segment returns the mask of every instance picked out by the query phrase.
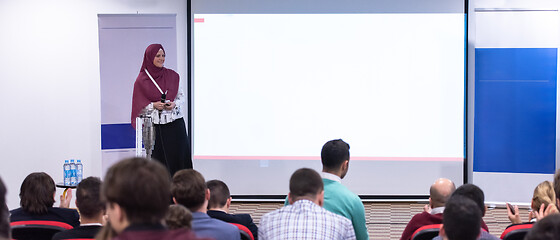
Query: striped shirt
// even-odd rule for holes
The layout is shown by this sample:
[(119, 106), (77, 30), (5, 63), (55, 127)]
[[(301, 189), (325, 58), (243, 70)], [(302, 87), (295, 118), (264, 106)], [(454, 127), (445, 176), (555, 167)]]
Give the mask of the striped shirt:
[(328, 211), (309, 200), (299, 200), (294, 203), (272, 212), (265, 214), (260, 221), (259, 232), (259, 239), (264, 240), (310, 240), (314, 239), (321, 240), (327, 239), (332, 240), (337, 240), (356, 239), (351, 220)]

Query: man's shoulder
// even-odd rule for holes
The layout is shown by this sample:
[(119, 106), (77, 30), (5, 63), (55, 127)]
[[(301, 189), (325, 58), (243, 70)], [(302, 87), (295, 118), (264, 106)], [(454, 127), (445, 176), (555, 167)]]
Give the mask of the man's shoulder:
[(218, 239), (239, 239), (234, 237), (239, 235), (239, 229), (234, 225), (223, 221), (218, 219), (212, 218), (208, 216), (208, 217), (197, 218), (193, 218), (192, 225), (192, 229), (198, 237), (206, 237)]
[(50, 211), (58, 213), (73, 215), (75, 214), (79, 214), (77, 210), (73, 209), (66, 208), (52, 207), (53, 208), (49, 208), (49, 212)]
[(401, 240), (404, 239), (410, 239), (415, 231), (424, 226), (432, 224), (441, 224), (442, 222), (442, 215), (441, 213), (435, 214), (433, 214), (423, 211), (422, 212), (415, 214), (407, 224), (401, 236)]
[(19, 213), (23, 211), (23, 210), (20, 206), (20, 208), (13, 209), (9, 211), (11, 215), (12, 214)]
[(28, 214), (21, 208), (15, 208), (17, 209), (10, 210), (10, 221), (19, 221), (26, 220), (25, 217), (26, 217), (30, 214)]
[(207, 215), (213, 218), (222, 219), (224, 217), (228, 217), (231, 215), (229, 214), (228, 214), (222, 211), (210, 210), (208, 210), (207, 213)]
[(103, 227), (95, 225), (97, 226), (82, 226), (67, 230), (57, 233), (53, 236), (53, 240), (62, 239), (84, 238), (94, 238), (95, 236), (99, 231), (99, 230)]
[(283, 215), (284, 213), (289, 211), (289, 209), (293, 208), (293, 205), (287, 205), (280, 208), (269, 212), (263, 215), (261, 219), (261, 224), (262, 222), (262, 220), (265, 219), (269, 218), (276, 217)]
[[(205, 221), (202, 224), (215, 227), (221, 229), (223, 229), (229, 231), (233, 231), (237, 232), (238, 231), (237, 227), (231, 224), (226, 222), (219, 219), (211, 218), (210, 218)], [(193, 226), (195, 223), (194, 218), (193, 220)]]
[(351, 224), (351, 221), (347, 218), (343, 216), (334, 213), (320, 206), (313, 204), (309, 204), (303, 208), (297, 208), (293, 205), (289, 205), (265, 214), (261, 219), (261, 225), (268, 220), (274, 221), (283, 220), (288, 220), (293, 218), (299, 215), (305, 215), (307, 219), (311, 216), (320, 217), (318, 216), (340, 223), (346, 223)]
[(441, 213), (436, 214), (432, 214), (424, 211), (423, 212), (415, 214), (412, 218), (411, 221), (416, 220), (423, 220), (430, 221), (430, 224), (440, 224), (442, 220), (443, 216)]
[(360, 197), (358, 195), (351, 191), (345, 186), (340, 183), (330, 180), (326, 179), (327, 181), (331, 181), (327, 186), (325, 183), (324, 195), (325, 193), (325, 201), (336, 201), (357, 204), (362, 204)]
[(265, 224), (268, 220), (272, 221), (276, 221), (284, 219), (289, 219), (308, 211), (308, 210), (301, 209), (301, 204), (292, 203), (294, 204), (287, 205), (280, 208), (267, 213), (262, 216), (261, 221), (261, 226), (265, 221)]
[(440, 213), (436, 214), (432, 214), (424, 211), (422, 212), (414, 215), (411, 219), (407, 225), (407, 227), (411, 227), (415, 229), (419, 228), (426, 225), (435, 224), (441, 224), (442, 222), (443, 215)]
[(337, 194), (337, 196), (353, 199), (360, 199), (358, 195), (353, 192), (341, 183), (339, 182), (327, 179), (323, 179), (324, 184), (325, 188), (325, 192), (329, 191), (330, 192)]
[(324, 208), (321, 208), (321, 212), (328, 218), (333, 220), (339, 223), (339, 224), (352, 225), (352, 224), (351, 220), (343, 216), (332, 212)]
[(253, 221), (252, 217), (248, 214), (231, 214), (220, 211), (214, 211), (210, 210), (206, 212), (210, 217), (218, 219), (226, 222), (233, 223), (237, 223), (242, 224), (249, 223)]
[(253, 222), (253, 220), (250, 214), (230, 214), (234, 217), (240, 222), (238, 223), (244, 224)]
[(79, 219), (80, 217), (78, 211), (74, 209), (51, 207), (53, 208), (49, 208), (49, 214), (52, 215), (57, 215), (66, 222), (76, 227), (80, 225)]

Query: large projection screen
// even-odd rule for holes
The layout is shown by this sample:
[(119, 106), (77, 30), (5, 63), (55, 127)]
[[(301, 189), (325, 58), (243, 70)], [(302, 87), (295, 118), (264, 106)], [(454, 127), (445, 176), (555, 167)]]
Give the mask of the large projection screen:
[(415, 0), (381, 1), (285, 1), (263, 0), (220, 1), (194, 0), (193, 59), (193, 149), (194, 167), (208, 179), (220, 179), (227, 183), (233, 195), (274, 196), (287, 194), (289, 177), (297, 168), (308, 167), (321, 171), (320, 153), (322, 145), (328, 140), (341, 138), (350, 144), (350, 169), (342, 183), (359, 195), (374, 198), (423, 197), (427, 195), (430, 184), (439, 177), (446, 177), (461, 185), (463, 181), (463, 167), (465, 156), (464, 118), (465, 100), (465, 18), (463, 1), (451, 0), (423, 1), (420, 7)]

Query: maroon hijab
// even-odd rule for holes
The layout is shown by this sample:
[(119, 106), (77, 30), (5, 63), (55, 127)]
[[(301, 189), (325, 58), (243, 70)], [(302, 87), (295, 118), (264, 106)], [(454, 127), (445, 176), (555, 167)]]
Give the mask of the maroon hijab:
[(160, 48), (165, 52), (161, 44), (150, 44), (145, 51), (143, 62), (140, 71), (134, 84), (134, 88), (132, 100), (131, 125), (135, 128), (136, 122), (136, 118), (141, 112), (144, 107), (153, 102), (160, 101), (161, 99), (161, 94), (146, 73), (144, 69), (147, 69), (150, 74), (154, 79), (164, 93), (167, 91), (166, 99), (169, 100), (174, 101), (178, 91), (179, 85), (179, 76), (175, 71), (163, 67), (159, 68), (153, 64), (153, 61)]

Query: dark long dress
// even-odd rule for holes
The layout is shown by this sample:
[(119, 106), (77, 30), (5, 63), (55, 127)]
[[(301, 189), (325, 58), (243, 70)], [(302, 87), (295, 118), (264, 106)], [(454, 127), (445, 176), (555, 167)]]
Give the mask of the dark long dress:
[(171, 177), (178, 171), (182, 169), (193, 169), (189, 140), (183, 118), (179, 118), (172, 122), (165, 124), (154, 124), (155, 132), (155, 144), (152, 157), (160, 162), (167, 167)]

